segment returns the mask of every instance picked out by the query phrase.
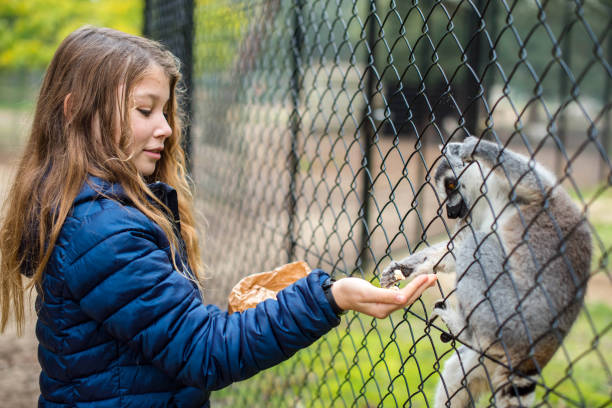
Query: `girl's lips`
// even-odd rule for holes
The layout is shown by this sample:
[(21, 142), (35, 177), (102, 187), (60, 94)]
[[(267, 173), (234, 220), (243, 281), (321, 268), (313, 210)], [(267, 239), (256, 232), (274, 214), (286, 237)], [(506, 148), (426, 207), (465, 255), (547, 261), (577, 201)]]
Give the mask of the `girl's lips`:
[(153, 158), (157, 160), (159, 160), (161, 157), (161, 151), (144, 150), (144, 151), (148, 156)]

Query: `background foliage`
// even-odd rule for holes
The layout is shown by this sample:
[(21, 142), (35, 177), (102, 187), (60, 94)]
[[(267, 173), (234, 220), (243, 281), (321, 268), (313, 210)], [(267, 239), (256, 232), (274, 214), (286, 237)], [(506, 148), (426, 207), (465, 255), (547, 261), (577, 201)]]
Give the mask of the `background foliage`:
[(142, 0), (3, 0), (0, 4), (0, 69), (43, 69), (50, 60), (57, 46), (66, 35), (83, 24), (88, 24), (112, 27), (130, 33), (137, 34), (141, 33), (142, 19)]

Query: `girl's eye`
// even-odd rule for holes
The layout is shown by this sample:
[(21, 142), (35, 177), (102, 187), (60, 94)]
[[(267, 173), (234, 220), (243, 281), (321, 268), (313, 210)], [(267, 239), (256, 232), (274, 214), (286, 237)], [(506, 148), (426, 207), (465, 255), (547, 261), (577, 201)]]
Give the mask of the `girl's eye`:
[(143, 116), (147, 117), (151, 114), (151, 110), (144, 109), (140, 108), (137, 109)]

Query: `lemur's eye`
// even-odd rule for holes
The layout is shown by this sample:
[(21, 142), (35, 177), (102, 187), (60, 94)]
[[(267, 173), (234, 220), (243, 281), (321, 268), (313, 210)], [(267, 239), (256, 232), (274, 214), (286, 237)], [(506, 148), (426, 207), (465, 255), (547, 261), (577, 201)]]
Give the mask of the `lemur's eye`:
[(449, 178), (445, 180), (445, 188), (448, 190), (455, 190), (457, 186), (457, 184), (455, 180)]

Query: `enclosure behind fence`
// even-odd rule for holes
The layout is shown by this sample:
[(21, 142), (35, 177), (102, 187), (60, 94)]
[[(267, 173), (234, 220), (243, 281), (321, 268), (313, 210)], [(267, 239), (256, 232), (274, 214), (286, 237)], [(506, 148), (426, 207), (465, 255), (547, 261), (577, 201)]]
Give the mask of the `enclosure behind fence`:
[[(612, 281), (608, 259), (612, 246), (610, 136), (611, 102), (612, 4), (604, 0), (469, 0), (405, 1), (357, 0), (167, 1), (147, 0), (145, 33), (164, 42), (183, 60), (191, 134), (188, 144), (199, 206), (207, 220), (204, 252), (209, 278), (205, 283), (208, 300), (223, 305), (231, 287), (242, 277), (299, 259), (332, 273), (334, 277), (359, 276), (376, 283), (387, 264), (447, 239), (450, 252), (459, 236), (446, 216), (447, 201), (436, 189), (436, 170), (448, 157), (451, 142), (462, 142), (469, 134), (503, 147), (490, 172), (483, 171), (478, 200), (493, 210), (487, 236), (503, 240), (503, 215), (496, 212), (488, 182), (499, 172), (515, 185), (505, 207), (519, 208), (520, 220), (517, 248), (508, 248), (500, 274), (516, 287), (524, 283), (511, 266), (518, 247), (525, 247), (528, 259), (538, 250), (533, 223), (521, 214), (520, 186), (543, 165), (557, 177), (548, 189), (539, 178), (540, 212), (554, 231), (556, 253), (548, 259), (533, 258), (536, 278), (510, 308), (523, 324), (530, 304), (525, 299), (540, 290), (553, 317), (547, 320), (545, 334), (561, 344), (551, 361), (528, 372), (535, 385), (536, 406), (594, 407), (611, 405), (612, 318)], [(444, 363), (459, 355), (459, 374), (468, 377), (478, 370), (485, 372), (487, 390), (476, 406), (504, 406), (508, 393), (519, 399), (533, 389), (521, 383), (528, 374), (462, 341), (461, 335), (442, 343), (440, 334), (449, 330), (442, 324), (428, 324), (436, 298), (454, 299), (455, 275), (440, 276), (438, 290), (425, 295), (411, 307), (383, 321), (348, 313), (338, 328), (285, 363), (213, 395), (215, 406), (431, 406)], [(572, 302), (579, 306), (586, 291), (585, 303), (568, 335), (563, 330), (563, 312), (543, 283), (554, 268), (567, 270), (566, 284), (574, 289)], [(572, 257), (571, 236), (581, 225), (591, 234), (593, 254), (588, 273), (581, 276)], [(555, 191), (565, 189), (578, 209), (578, 220), (570, 226), (554, 212)], [(518, 179), (508, 176), (507, 150), (525, 155), (525, 172)], [(497, 386), (490, 371), (498, 363), (510, 370), (503, 389)], [(481, 353), (472, 367), (456, 351), (471, 349)], [(537, 339), (530, 339), (528, 356), (535, 359)], [(490, 254), (473, 251), (474, 264)], [(481, 295), (494, 293), (495, 279)], [(588, 250), (577, 253), (588, 264)], [(462, 390), (448, 397), (457, 402)], [(475, 231), (468, 221), (466, 231)]]

